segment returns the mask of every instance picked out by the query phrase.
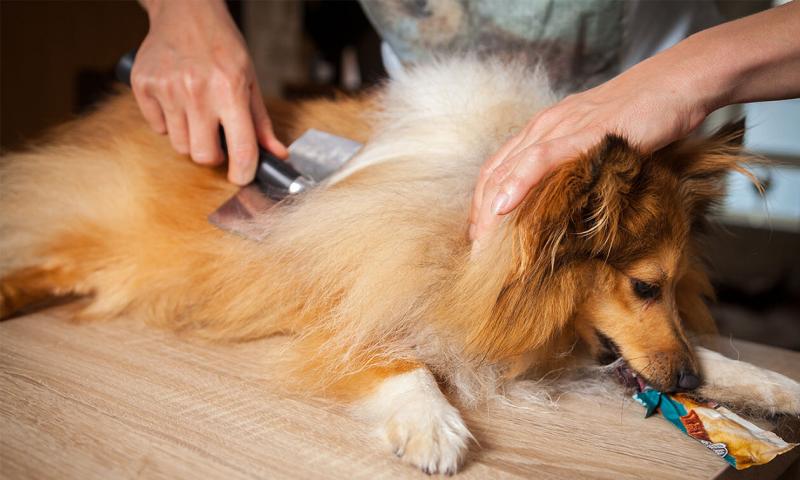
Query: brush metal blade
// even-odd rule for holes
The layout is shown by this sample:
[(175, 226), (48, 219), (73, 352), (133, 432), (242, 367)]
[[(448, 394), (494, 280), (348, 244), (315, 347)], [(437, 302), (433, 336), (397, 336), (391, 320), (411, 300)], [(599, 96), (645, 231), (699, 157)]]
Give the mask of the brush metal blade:
[(208, 221), (217, 227), (240, 235), (249, 238), (260, 240), (263, 236), (258, 234), (253, 221), (259, 213), (267, 211), (279, 202), (271, 198), (257, 185), (253, 183), (244, 187), (208, 216)]
[[(319, 184), (341, 169), (362, 147), (360, 143), (322, 131), (310, 129), (289, 146), (289, 157), (287, 161), (301, 174)], [(274, 207), (286, 196), (287, 192), (264, 188), (256, 182), (241, 188), (237, 193), (209, 215), (208, 220), (217, 227), (255, 240), (261, 240), (266, 236), (268, 228), (266, 217), (258, 215)]]
[(339, 169), (360, 150), (362, 144), (349, 139), (314, 129), (310, 129), (289, 146), (289, 163), (302, 174), (319, 184)]

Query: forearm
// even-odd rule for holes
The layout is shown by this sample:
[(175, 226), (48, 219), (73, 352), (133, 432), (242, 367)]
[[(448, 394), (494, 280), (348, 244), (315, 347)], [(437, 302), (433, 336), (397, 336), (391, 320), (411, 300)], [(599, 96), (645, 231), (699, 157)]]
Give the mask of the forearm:
[(707, 113), (726, 105), (755, 101), (775, 100), (800, 96), (800, 1), (796, 1), (697, 33), (664, 53), (669, 54), (689, 80), (688, 88), (704, 106)]
[(470, 238), (478, 240), (502, 223), (502, 218), (519, 205), (533, 186), (559, 165), (577, 157), (600, 143), (608, 132), (621, 133), (642, 152), (655, 151), (689, 134), (713, 111), (723, 106), (736, 103), (781, 99), (800, 95), (800, 0), (703, 31), (654, 56), (643, 61), (603, 84), (568, 97), (535, 115), (521, 132), (511, 138), (484, 165), (476, 185), (470, 217)]

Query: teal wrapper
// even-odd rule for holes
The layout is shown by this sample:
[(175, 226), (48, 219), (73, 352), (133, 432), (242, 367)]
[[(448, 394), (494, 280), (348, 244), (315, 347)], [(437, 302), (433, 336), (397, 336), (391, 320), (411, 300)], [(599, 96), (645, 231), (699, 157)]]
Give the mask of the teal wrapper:
[[(642, 391), (634, 394), (632, 397), (646, 408), (645, 419), (658, 412), (666, 419), (685, 434), (689, 435), (681, 419), (688, 414), (684, 405), (674, 399), (669, 395), (648, 387)], [(738, 469), (735, 457), (729, 454), (727, 447), (723, 444), (717, 443), (700, 442), (710, 450), (721, 457), (733, 467)]]

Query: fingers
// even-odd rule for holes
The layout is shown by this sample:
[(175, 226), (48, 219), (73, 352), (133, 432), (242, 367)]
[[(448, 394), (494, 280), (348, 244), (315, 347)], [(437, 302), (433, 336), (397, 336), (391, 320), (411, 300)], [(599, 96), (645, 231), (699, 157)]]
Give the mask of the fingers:
[(176, 103), (171, 97), (168, 101), (162, 100), (160, 103), (165, 116), (167, 132), (171, 143), (173, 147), (178, 153), (186, 155), (190, 153), (189, 146), (188, 124), (185, 111), (177, 102)]
[(244, 108), (239, 107), (228, 109), (221, 119), (226, 138), (228, 154), (228, 180), (239, 185), (245, 185), (253, 180), (257, 164), (258, 150), (255, 130), (248, 102), (244, 101)]
[(565, 162), (575, 158), (583, 151), (589, 148), (600, 139), (594, 130), (586, 130), (581, 133), (534, 144), (520, 150), (505, 159), (498, 167), (485, 183), (483, 194), (471, 234), (473, 241), (478, 241), (499, 226), (504, 216), (518, 206), (534, 186), (552, 170)]
[[(550, 131), (559, 117), (552, 114), (554, 108), (549, 108), (533, 117), (523, 130), (506, 142), (482, 167), (473, 197), (472, 205), (470, 211), (470, 238), (475, 240), (476, 225), (481, 211), (485, 210), (483, 203), (485, 196), (486, 185), (491, 175), (505, 176), (513, 166), (509, 159), (516, 157), (520, 151), (536, 142)], [(500, 172), (496, 173), (499, 168)]]
[[(151, 89), (144, 87), (137, 88), (141, 96), (140, 107), (152, 128), (159, 133), (167, 133), (174, 149), (181, 154), (189, 154), (196, 163), (213, 166), (221, 164), (224, 160), (219, 141), (218, 129), (220, 122), (225, 130), (229, 163), (228, 177), (231, 182), (241, 185), (249, 183), (254, 177), (258, 154), (258, 141), (278, 157), (285, 158), (288, 154), (286, 147), (275, 137), (271, 123), (257, 87), (242, 87), (238, 89), (241, 93), (227, 92), (216, 97), (226, 98), (224, 102), (216, 102), (207, 88), (195, 81), (185, 85), (178, 83), (162, 82), (161, 87)], [(215, 113), (222, 108), (223, 115)]]
[(167, 133), (174, 149), (181, 154), (186, 154), (190, 153), (188, 123), (186, 113), (182, 105), (182, 95), (176, 88), (171, 88), (168, 82), (159, 80), (151, 76), (139, 73), (135, 69), (132, 73), (131, 85), (135, 97), (142, 113), (150, 126), (156, 133), (163, 134)]
[(507, 163), (510, 167), (504, 174), (495, 176), (492, 181), (496, 187), (493, 196), (488, 196), (483, 200), (490, 205), (490, 213), (494, 216), (504, 215), (510, 212), (519, 204), (529, 191), (553, 166), (556, 161), (561, 160), (566, 153), (557, 151), (554, 147), (561, 145), (557, 141), (532, 145), (519, 151), (516, 155), (510, 158)]
[(478, 212), (480, 212), (486, 186), (486, 183), (498, 167), (507, 157), (510, 152), (521, 142), (523, 137), (521, 133), (506, 141), (494, 155), (487, 160), (481, 168), (472, 199), (472, 204), (469, 217), (470, 229), (470, 237), (473, 237), (474, 226), (478, 219)]
[(132, 82), (132, 89), (136, 100), (145, 119), (148, 123), (153, 131), (159, 134), (164, 134), (167, 130), (165, 118), (161, 108), (158, 102), (150, 93), (147, 88), (143, 85), (141, 81), (136, 81), (134, 76)]
[(550, 172), (560, 165), (575, 158), (598, 142), (603, 136), (592, 129), (588, 129), (576, 134), (558, 138), (541, 143), (535, 144), (523, 150), (515, 157), (510, 160), (515, 165), (508, 175), (499, 180), (498, 194), (492, 201), (492, 213), (496, 215), (506, 215), (520, 204), (531, 189), (537, 184)]
[(471, 224), (469, 233), (472, 240), (477, 242), (489, 232), (495, 229), (502, 222), (502, 217), (494, 213), (497, 207), (497, 197), (500, 192), (501, 181), (507, 177), (514, 165), (513, 159), (517, 158), (510, 156), (524, 140), (524, 135), (520, 134), (514, 141), (507, 143), (496, 155), (497, 159), (495, 161), (496, 167), (490, 171), (486, 171), (487, 175), (482, 182), (482, 188), (476, 190), (473, 200), (473, 206), (474, 220)]
[(151, 78), (145, 74), (142, 74), (136, 63), (131, 73), (131, 88), (135, 98), (145, 119), (153, 130), (158, 134), (162, 134), (166, 133), (166, 123), (162, 109), (157, 99), (154, 94), (155, 86), (155, 79)]
[(272, 153), (280, 158), (286, 158), (288, 155), (288, 151), (284, 145), (275, 136), (271, 121), (266, 110), (259, 86), (255, 83), (251, 91), (250, 108), (251, 110), (257, 138), (260, 144)]
[[(536, 115), (528, 124), (523, 132), (523, 138), (510, 153), (509, 158), (517, 156), (522, 150), (542, 141), (564, 136), (556, 132), (560, 129), (566, 129), (576, 131), (580, 126), (575, 124), (575, 116), (571, 111), (571, 104), (574, 103), (574, 97), (568, 97), (556, 105), (548, 108)], [(571, 119), (571, 122), (565, 122), (564, 119)]]
[(221, 150), (219, 138), (219, 121), (215, 115), (206, 109), (201, 109), (196, 106), (189, 106), (189, 123), (190, 153), (193, 161), (202, 165), (213, 166), (217, 166), (223, 163), (224, 157)]

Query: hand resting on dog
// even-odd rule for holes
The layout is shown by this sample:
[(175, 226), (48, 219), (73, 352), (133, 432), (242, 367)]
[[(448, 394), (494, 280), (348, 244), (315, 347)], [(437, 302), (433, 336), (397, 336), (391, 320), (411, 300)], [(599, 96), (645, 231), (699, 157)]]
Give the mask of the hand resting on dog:
[(575, 158), (599, 142), (608, 133), (622, 134), (634, 145), (645, 153), (654, 151), (689, 134), (714, 110), (730, 104), (787, 98), (800, 96), (800, 3), (794, 2), (700, 32), (669, 49), (644, 61), (602, 85), (568, 97), (551, 107), (536, 113), (522, 130), (511, 138), (484, 163), (473, 195), (469, 233), (472, 240), (479, 240), (496, 227), (508, 213), (517, 207), (535, 184), (560, 164)]

